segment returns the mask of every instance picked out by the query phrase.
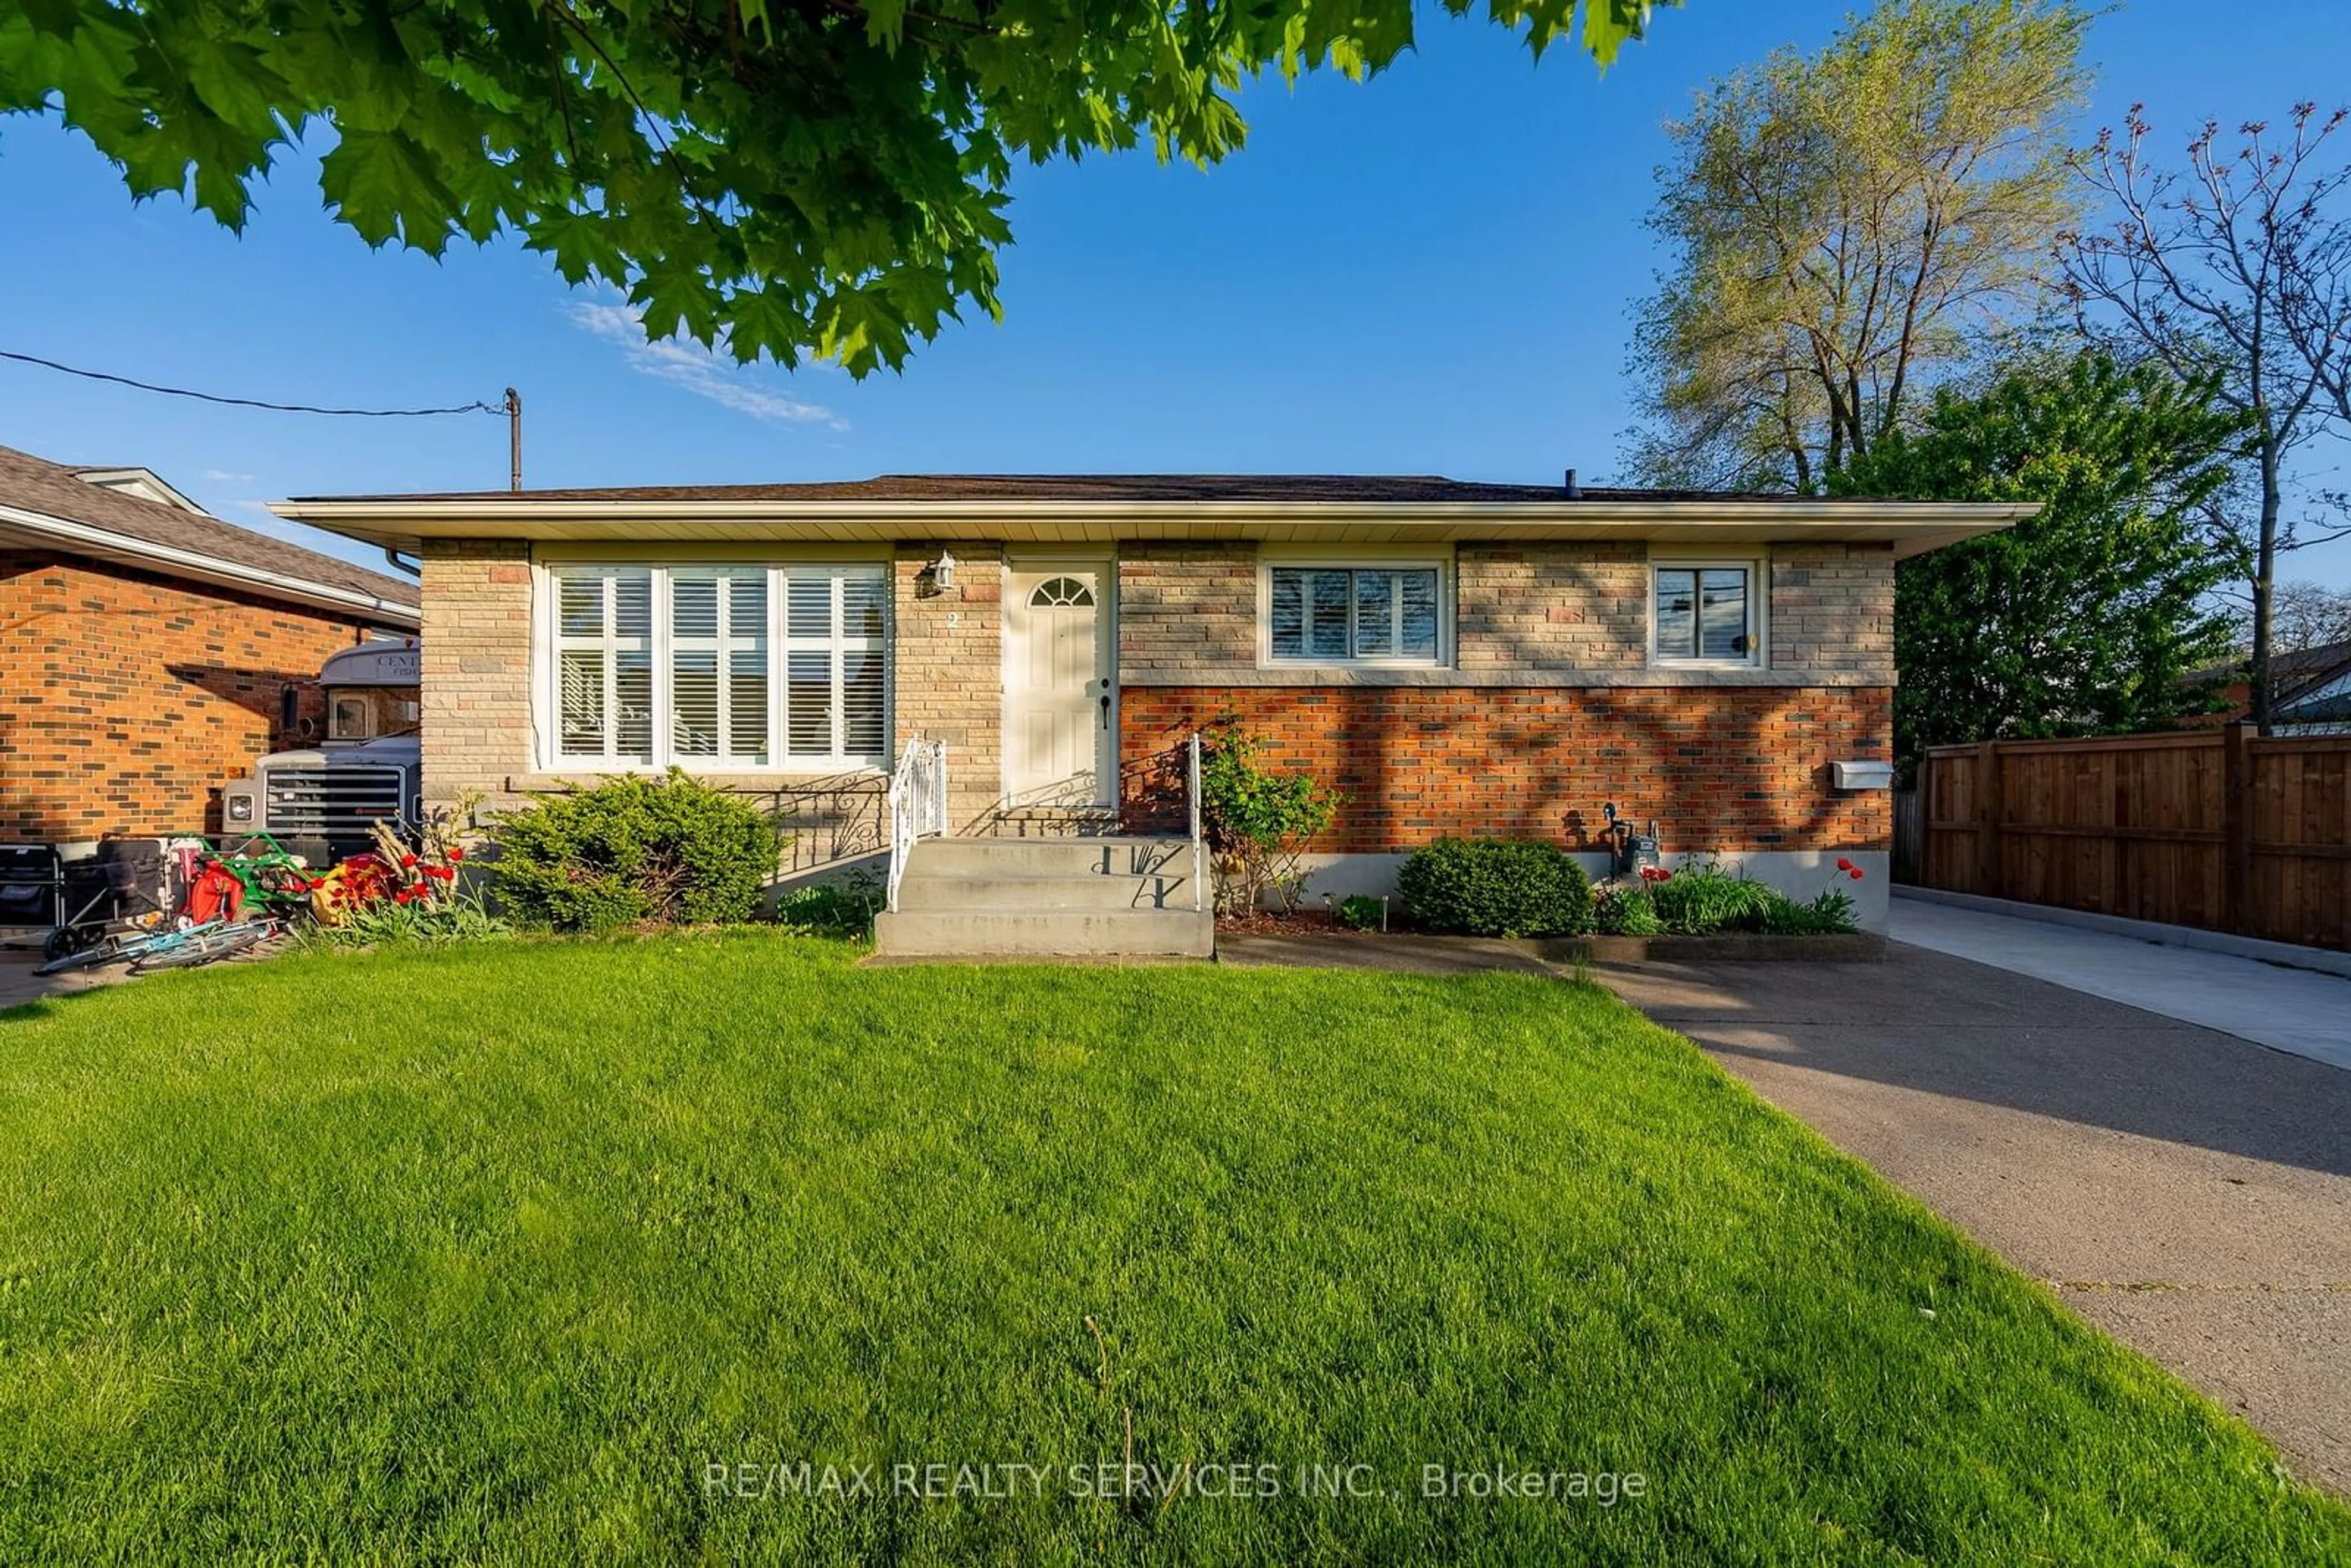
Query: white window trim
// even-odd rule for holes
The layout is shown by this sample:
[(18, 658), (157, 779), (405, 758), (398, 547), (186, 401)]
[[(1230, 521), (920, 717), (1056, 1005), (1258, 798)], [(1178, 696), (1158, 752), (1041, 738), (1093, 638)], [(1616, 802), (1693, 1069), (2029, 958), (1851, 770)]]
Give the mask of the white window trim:
[[(664, 551), (605, 555), (565, 550), (534, 558), (530, 660), (534, 768), (543, 772), (661, 773), (673, 765), (696, 776), (801, 776), (813, 777), (888, 773), (895, 750), (895, 579), (887, 559), (870, 556), (782, 557), (773, 553), (754, 560), (730, 552), (684, 556)], [(758, 567), (768, 574), (766, 650), (769, 694), (766, 760), (675, 755), (668, 717), (673, 714), (672, 572), (740, 570)], [(571, 756), (562, 752), (559, 676), (560, 633), (556, 578), (563, 568), (643, 568), (652, 574), (651, 635), (644, 640), (652, 656), (653, 729), (651, 755)], [(785, 705), (789, 652), (810, 652), (820, 646), (841, 653), (879, 652), (883, 655), (883, 752), (877, 755), (788, 756)], [(883, 628), (879, 638), (795, 639), (787, 636), (789, 578), (846, 573), (875, 577), (883, 586)], [(836, 736), (842, 729), (841, 698), (837, 686), (832, 711)]]
[[(539, 618), (534, 632), (532, 654), (535, 681), (542, 695), (538, 730), (542, 756), (557, 758), (569, 766), (591, 766), (607, 772), (643, 770), (652, 758), (618, 750), (617, 715), (606, 713), (603, 730), (606, 750), (596, 756), (564, 754), (561, 749), (562, 726), (560, 672), (563, 656), (567, 652), (593, 652), (602, 655), (602, 687), (608, 698), (616, 685), (616, 662), (620, 653), (643, 651), (650, 661), (658, 661), (654, 637), (662, 610), (657, 580), (647, 572), (647, 632), (640, 637), (601, 629), (594, 636), (569, 636), (562, 632), (559, 596), (554, 575), (543, 570), (535, 575)], [(659, 745), (658, 728), (660, 670), (656, 662), (652, 669), (653, 743)], [(605, 623), (608, 627), (613, 613), (615, 592), (611, 577), (602, 578)], [(600, 569), (631, 569), (640, 563), (622, 560), (577, 563)]]
[[(1647, 660), (1652, 667), (1745, 671), (1769, 668), (1771, 580), (1769, 553), (1724, 552), (1704, 556), (1653, 557), (1648, 563), (1644, 616), (1646, 627)], [(1664, 570), (1702, 571), (1710, 569), (1740, 569), (1749, 572), (1750, 653), (1744, 657), (1727, 659), (1693, 657), (1661, 653), (1657, 643), (1657, 574)]]
[[(774, 641), (776, 572), (748, 563), (663, 564), (656, 575), (656, 636), (663, 663), (656, 668), (654, 706), (657, 721), (667, 703), (670, 723), (658, 727), (657, 746), (674, 747), (677, 724), (675, 703), (676, 655), (681, 652), (705, 652), (713, 654), (716, 686), (714, 721), (722, 750), (716, 754), (676, 758), (679, 765), (697, 771), (743, 772), (766, 770), (779, 754)], [(757, 572), (764, 586), (766, 612), (758, 636), (767, 674), (767, 722), (758, 756), (727, 752), (723, 749), (731, 736), (731, 665), (736, 642), (731, 615), (732, 589), (718, 591), (714, 603), (714, 636), (680, 639), (675, 629), (675, 589), (679, 580), (720, 581), (750, 577)]]
[[(1258, 560), (1256, 616), (1259, 667), (1271, 669), (1444, 669), (1454, 664), (1455, 607), (1455, 566), (1451, 552), (1404, 551), (1333, 547), (1325, 549), (1286, 549), (1260, 550)], [(1437, 637), (1434, 656), (1383, 655), (1343, 658), (1279, 655), (1272, 649), (1272, 577), (1275, 570), (1434, 570), (1437, 575)]]

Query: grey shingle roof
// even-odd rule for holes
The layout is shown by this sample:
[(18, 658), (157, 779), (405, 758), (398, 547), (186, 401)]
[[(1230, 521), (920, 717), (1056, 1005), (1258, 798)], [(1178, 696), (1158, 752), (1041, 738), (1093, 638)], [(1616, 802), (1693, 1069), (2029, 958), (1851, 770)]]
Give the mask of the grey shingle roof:
[(316, 584), (358, 592), (411, 607), (420, 602), (416, 584), (211, 517), (90, 484), (76, 476), (77, 469), (0, 445), (0, 503), (163, 547)]
[[(716, 486), (679, 486), (299, 497), (300, 501), (479, 500), (486, 505), (535, 500), (626, 501), (974, 501), (1232, 502), (1558, 503), (1570, 499), (1562, 485), (1510, 485), (1462, 481), (1434, 476), (1260, 475), (1161, 474), (1102, 475), (943, 474), (883, 476), (857, 481)], [(1802, 500), (1805, 497), (1773, 494), (1612, 488), (1582, 486), (1576, 498), (1601, 501)]]

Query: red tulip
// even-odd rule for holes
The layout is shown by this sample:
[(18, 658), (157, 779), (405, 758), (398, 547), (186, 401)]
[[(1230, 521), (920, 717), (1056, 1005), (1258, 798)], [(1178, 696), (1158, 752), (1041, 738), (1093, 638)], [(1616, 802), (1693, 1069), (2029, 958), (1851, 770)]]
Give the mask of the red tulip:
[(446, 857), (449, 862), (463, 862), (465, 855), (465, 851), (460, 847), (453, 847), (448, 850)]
[(1854, 866), (1848, 858), (1840, 857), (1835, 863), (1839, 870), (1849, 873), (1854, 871)]
[(1853, 880), (1861, 880), (1865, 877), (1863, 871), (1857, 867), (1852, 867), (1849, 873)]
[(399, 862), (400, 866), (403, 869), (413, 868), (418, 864), (418, 857), (413, 853), (402, 855)]

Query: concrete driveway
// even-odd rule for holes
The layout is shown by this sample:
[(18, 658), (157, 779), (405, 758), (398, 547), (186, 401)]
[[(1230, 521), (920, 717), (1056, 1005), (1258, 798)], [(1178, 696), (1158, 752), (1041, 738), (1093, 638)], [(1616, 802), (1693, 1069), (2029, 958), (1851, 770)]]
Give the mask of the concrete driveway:
[(122, 978), (123, 972), (119, 967), (93, 971), (70, 971), (57, 976), (41, 977), (32, 972), (41, 960), (37, 950), (0, 947), (0, 1009), (55, 996), (70, 995)]
[(1594, 976), (1656, 1020), (1693, 1039), (1728, 1070), (2054, 1291), (2068, 1306), (2180, 1375), (2264, 1432), (2304, 1477), (2351, 1493), (2351, 1071), (2034, 978), (1896, 942), (1882, 965), (1784, 963), (1600, 967)]

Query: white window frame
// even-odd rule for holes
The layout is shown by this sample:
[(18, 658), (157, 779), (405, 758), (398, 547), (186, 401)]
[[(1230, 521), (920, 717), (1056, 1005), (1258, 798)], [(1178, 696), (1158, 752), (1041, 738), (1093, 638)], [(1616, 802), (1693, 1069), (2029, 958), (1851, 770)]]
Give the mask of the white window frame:
[[(686, 556), (665, 551), (622, 556), (566, 553), (534, 560), (534, 601), (531, 648), (535, 767), (542, 771), (660, 772), (674, 765), (696, 775), (832, 775), (887, 772), (895, 755), (894, 573), (887, 559), (826, 558), (780, 559), (721, 554)], [(768, 708), (765, 762), (743, 755), (688, 756), (677, 753), (674, 741), (673, 583), (678, 576), (704, 577), (749, 570), (765, 572)], [(651, 575), (651, 628), (645, 642), (652, 660), (653, 723), (650, 754), (616, 753), (617, 727), (607, 724), (607, 753), (572, 755), (562, 750), (559, 656), (566, 646), (580, 650), (591, 641), (561, 636), (558, 580), (566, 570), (609, 570), (618, 568), (644, 570)], [(822, 756), (788, 754), (789, 653), (830, 652), (833, 664), (832, 730), (836, 745), (843, 737), (845, 694), (840, 680), (846, 653), (879, 653), (883, 659), (882, 751), (870, 755), (836, 750)], [(872, 580), (881, 585), (882, 629), (878, 636), (788, 637), (789, 584), (792, 578), (821, 578), (835, 581), (832, 598), (836, 625), (841, 613), (841, 579), (853, 576)], [(720, 676), (724, 685), (726, 666), (722, 622)]]
[[(533, 666), (538, 692), (542, 753), (572, 765), (590, 764), (603, 771), (632, 771), (650, 766), (653, 755), (620, 751), (618, 713), (607, 710), (602, 721), (603, 752), (570, 754), (562, 751), (563, 714), (559, 674), (566, 653), (601, 653), (603, 693), (610, 699), (617, 685), (617, 660), (620, 653), (644, 653), (652, 664), (649, 685), (652, 694), (651, 742), (655, 753), (660, 749), (661, 672), (656, 640), (663, 611), (658, 576), (641, 563), (624, 559), (572, 563), (603, 582), (604, 628), (592, 635), (567, 634), (562, 627), (559, 591), (555, 576), (543, 570), (538, 574), (539, 615), (533, 640)], [(614, 573), (636, 570), (646, 570), (648, 626), (644, 635), (624, 634), (610, 630), (615, 602)]]
[[(1697, 557), (1656, 557), (1649, 560), (1644, 609), (1649, 664), (1662, 668), (1749, 670), (1767, 668), (1769, 659), (1771, 581), (1769, 555), (1729, 553)], [(1669, 570), (1687, 570), (1701, 573), (1708, 570), (1740, 570), (1747, 572), (1749, 584), (1748, 606), (1749, 650), (1745, 656), (1730, 658), (1705, 658), (1661, 651), (1658, 644), (1658, 573)]]
[[(1259, 562), (1256, 614), (1259, 666), (1273, 669), (1443, 669), (1453, 664), (1455, 611), (1455, 568), (1451, 553), (1405, 552), (1336, 549), (1329, 550), (1261, 550)], [(1274, 650), (1272, 620), (1273, 574), (1278, 570), (1371, 571), (1435, 571), (1437, 581), (1437, 631), (1435, 650), (1432, 655), (1391, 654), (1341, 657), (1277, 654)], [(1351, 587), (1350, 644), (1353, 643), (1353, 594)]]
[[(774, 643), (776, 577), (772, 568), (748, 563), (665, 564), (657, 570), (654, 598), (660, 612), (658, 635), (663, 664), (656, 673), (655, 712), (658, 729), (657, 747), (670, 747), (679, 766), (711, 772), (766, 770), (778, 755)], [(715, 595), (713, 636), (680, 638), (675, 626), (675, 588), (680, 580), (720, 582), (756, 575), (760, 579), (766, 597), (764, 620), (759, 633), (767, 679), (767, 722), (758, 754), (733, 753), (726, 749), (735, 728), (730, 723), (732, 655), (738, 648), (730, 613), (732, 589), (723, 589)], [(716, 754), (675, 755), (678, 719), (675, 704), (676, 661), (679, 653), (710, 653), (714, 657), (716, 689), (714, 719), (720, 748)]]

